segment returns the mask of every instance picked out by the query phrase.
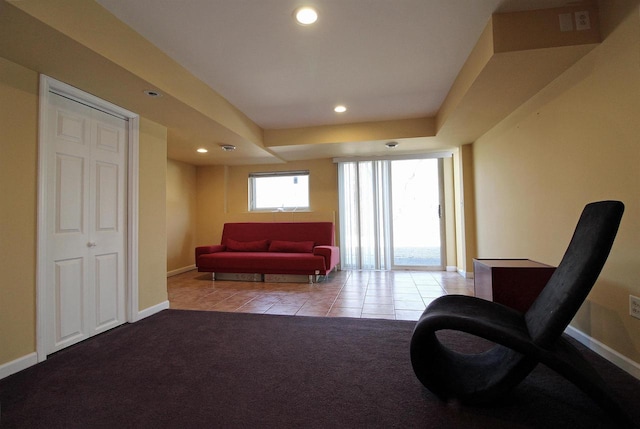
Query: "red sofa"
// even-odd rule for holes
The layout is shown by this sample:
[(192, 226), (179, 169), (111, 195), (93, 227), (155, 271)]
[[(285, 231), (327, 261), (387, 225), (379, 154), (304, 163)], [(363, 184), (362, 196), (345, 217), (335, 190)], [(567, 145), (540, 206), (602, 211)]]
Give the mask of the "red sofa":
[(308, 275), (311, 282), (312, 276), (327, 275), (339, 264), (339, 249), (335, 244), (334, 224), (330, 222), (297, 222), (289, 223), (276, 222), (272, 223), (225, 223), (220, 245), (200, 246), (195, 249), (196, 266), (200, 272), (227, 273), (278, 274)]

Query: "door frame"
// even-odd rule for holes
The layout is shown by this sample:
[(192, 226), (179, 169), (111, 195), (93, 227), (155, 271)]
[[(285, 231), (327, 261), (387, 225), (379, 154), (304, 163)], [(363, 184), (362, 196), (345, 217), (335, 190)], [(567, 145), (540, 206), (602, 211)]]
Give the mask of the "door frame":
[(125, 272), (125, 310), (127, 322), (134, 322), (139, 319), (138, 300), (138, 217), (139, 149), (139, 115), (134, 113), (45, 75), (40, 75), (39, 102), (38, 172), (37, 231), (36, 280), (36, 350), (38, 362), (46, 361), (47, 353), (46, 323), (49, 305), (46, 296), (47, 278), (46, 274), (47, 252), (47, 188), (46, 183), (50, 172), (47, 169), (47, 133), (43, 132), (46, 129), (49, 101), (51, 91), (90, 107), (124, 118), (128, 121), (128, 152), (126, 156), (127, 170), (127, 207), (126, 211), (127, 233), (125, 239), (126, 263)]

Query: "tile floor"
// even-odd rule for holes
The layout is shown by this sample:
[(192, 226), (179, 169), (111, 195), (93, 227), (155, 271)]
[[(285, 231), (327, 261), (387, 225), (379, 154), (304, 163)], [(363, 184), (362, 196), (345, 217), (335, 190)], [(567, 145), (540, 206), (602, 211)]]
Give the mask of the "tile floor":
[(340, 271), (331, 273), (325, 280), (315, 284), (301, 283), (277, 283), (212, 280), (210, 274), (191, 271), (167, 278), (170, 308), (219, 311), (308, 316), (370, 318), (405, 320), (417, 320), (425, 308), (433, 299), (446, 294), (456, 294), (473, 295), (473, 279), (466, 279), (455, 272), (425, 271)]

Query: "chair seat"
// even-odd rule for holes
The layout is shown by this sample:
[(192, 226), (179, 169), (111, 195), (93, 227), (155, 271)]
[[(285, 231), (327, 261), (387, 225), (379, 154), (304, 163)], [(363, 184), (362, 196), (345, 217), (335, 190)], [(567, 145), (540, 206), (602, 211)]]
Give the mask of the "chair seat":
[[(527, 331), (523, 314), (503, 305), (472, 297), (457, 295), (449, 295), (438, 298), (429, 305), (417, 323), (413, 333), (410, 350), (413, 368), (419, 380), (428, 388), (443, 400), (456, 399), (467, 404), (486, 404), (494, 401), (516, 385), (537, 365), (538, 361), (527, 357), (522, 351), (530, 349), (533, 345)], [(496, 344), (487, 351), (476, 354), (465, 354), (449, 349), (440, 343), (436, 333), (445, 329), (461, 331), (486, 339)]]
[[(507, 336), (513, 341), (529, 342), (530, 340), (524, 318), (522, 313), (504, 305), (469, 296), (457, 295), (447, 295), (434, 300), (429, 306), (429, 310), (424, 312), (420, 318), (418, 325), (426, 325), (435, 330), (444, 329), (455, 329), (479, 336), (494, 341)], [(494, 340), (493, 336), (499, 337)]]

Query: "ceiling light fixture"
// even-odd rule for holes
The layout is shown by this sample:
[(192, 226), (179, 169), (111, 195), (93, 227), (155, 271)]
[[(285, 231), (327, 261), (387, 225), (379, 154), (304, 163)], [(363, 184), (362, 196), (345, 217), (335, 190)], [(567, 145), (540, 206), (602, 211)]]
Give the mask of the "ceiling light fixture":
[(390, 149), (393, 149), (397, 147), (398, 146), (398, 142), (393, 141), (385, 144), (386, 147)]
[(224, 145), (220, 145), (221, 149), (224, 151), (234, 151), (236, 148), (236, 146), (227, 144), (222, 144)]
[(208, 151), (207, 149), (203, 148), (198, 148), (197, 151), (199, 153), (207, 153)]
[(307, 6), (302, 7), (298, 8), (294, 11), (294, 17), (297, 23), (301, 25), (310, 25), (316, 22), (318, 18), (318, 13), (314, 8)]
[(347, 111), (347, 110), (346, 106), (342, 105), (339, 105), (335, 107), (334, 110), (336, 113), (343, 113)]

